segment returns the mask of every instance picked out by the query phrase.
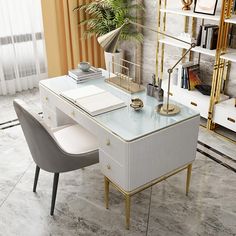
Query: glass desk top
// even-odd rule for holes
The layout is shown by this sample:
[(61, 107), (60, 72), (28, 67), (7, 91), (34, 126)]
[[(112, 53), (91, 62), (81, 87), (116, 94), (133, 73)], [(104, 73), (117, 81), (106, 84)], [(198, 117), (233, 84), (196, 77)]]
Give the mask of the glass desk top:
[[(61, 92), (90, 85), (92, 84), (111, 93), (126, 102), (126, 107), (115, 110), (95, 116), (89, 116), (102, 126), (118, 136), (125, 141), (129, 142), (152, 133), (176, 124), (194, 117), (199, 116), (199, 113), (183, 105), (179, 104), (178, 105), (181, 109), (180, 113), (174, 116), (169, 116), (169, 117), (158, 114), (155, 110), (156, 105), (158, 104), (157, 99), (153, 97), (147, 96), (145, 91), (138, 93), (133, 94), (129, 94), (105, 82), (104, 79), (93, 79), (89, 81), (83, 83), (77, 84), (73, 79), (68, 76), (63, 76), (54, 78), (40, 81), (40, 84), (47, 88), (56, 94), (60, 96)], [(130, 107), (131, 99), (137, 97), (143, 100), (144, 106), (142, 110), (138, 111), (134, 111), (134, 109)], [(108, 72), (103, 71), (104, 76), (108, 78)], [(171, 101), (171, 103), (178, 104), (175, 102)], [(78, 110), (80, 108), (77, 106)]]

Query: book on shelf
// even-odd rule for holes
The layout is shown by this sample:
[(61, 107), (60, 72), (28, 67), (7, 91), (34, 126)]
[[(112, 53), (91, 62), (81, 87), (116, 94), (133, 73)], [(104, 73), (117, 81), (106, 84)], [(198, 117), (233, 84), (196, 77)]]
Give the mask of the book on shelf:
[(125, 107), (126, 105), (124, 101), (110, 93), (93, 85), (88, 85), (90, 86), (86, 86), (79, 88), (70, 90), (62, 92), (60, 95), (69, 100), (92, 116), (94, 116), (107, 112), (117, 109)]
[(192, 90), (195, 89), (195, 86), (201, 84), (200, 75), (200, 68), (199, 64), (194, 64), (193, 60), (189, 62), (185, 63), (179, 65), (178, 69), (179, 74), (178, 75), (178, 82), (179, 80), (178, 86), (184, 89)]
[(207, 25), (202, 25), (200, 26), (198, 34), (197, 39), (196, 45), (201, 47), (204, 48), (212, 50), (216, 49), (218, 36), (219, 26), (217, 25), (209, 24), (205, 24)]
[(81, 70), (82, 69), (76, 69), (70, 70), (68, 71), (68, 75), (77, 82), (79, 83), (82, 82), (92, 79), (96, 79), (104, 77), (102, 76), (102, 72), (101, 70), (94, 67), (89, 67), (91, 68), (87, 71), (86, 72)]
[(202, 83), (200, 79), (200, 68), (199, 64), (194, 64), (194, 65), (187, 67), (188, 81), (188, 90), (194, 90), (196, 85), (201, 85)]

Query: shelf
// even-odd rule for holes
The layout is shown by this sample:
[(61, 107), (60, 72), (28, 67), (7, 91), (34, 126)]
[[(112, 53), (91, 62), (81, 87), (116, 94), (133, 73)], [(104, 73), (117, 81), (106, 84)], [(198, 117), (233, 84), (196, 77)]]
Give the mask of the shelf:
[(170, 8), (166, 9), (160, 9), (161, 12), (169, 14), (173, 14), (192, 17), (203, 19), (211, 20), (216, 21), (220, 21), (220, 13), (218, 12), (216, 12), (216, 15), (212, 16), (213, 15), (208, 15), (204, 14), (194, 13), (192, 10), (188, 11), (184, 11), (180, 8)]
[[(178, 41), (173, 39), (169, 39), (165, 38), (166, 39), (160, 39), (159, 42), (164, 43), (168, 45), (174, 46), (180, 48), (188, 49), (189, 47), (189, 45)], [(216, 51), (217, 50), (211, 50), (200, 47), (196, 47), (192, 49), (192, 51), (207, 55), (214, 57), (215, 57)]]
[[(208, 118), (208, 111), (211, 97), (209, 96), (204, 95), (197, 90), (192, 90), (190, 91), (186, 89), (181, 88), (177, 85), (171, 84), (170, 91), (170, 95), (171, 93), (170, 99), (182, 104), (200, 113), (201, 117)], [(167, 94), (167, 79), (164, 79), (162, 85), (163, 83), (163, 88), (165, 92), (165, 97)], [(229, 96), (221, 94), (220, 97), (220, 101), (224, 101), (228, 99), (230, 97)]]
[(233, 62), (236, 62), (236, 49), (229, 49), (228, 52), (225, 53), (220, 56), (220, 58)]
[(226, 24), (227, 23), (236, 24), (236, 15), (233, 15), (231, 18), (227, 19), (225, 19)]

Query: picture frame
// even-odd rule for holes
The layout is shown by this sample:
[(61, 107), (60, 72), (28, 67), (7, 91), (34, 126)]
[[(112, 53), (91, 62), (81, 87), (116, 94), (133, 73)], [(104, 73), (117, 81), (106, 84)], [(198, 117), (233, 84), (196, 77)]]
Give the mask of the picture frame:
[(215, 15), (217, 5), (218, 1), (219, 0), (195, 0), (194, 5), (194, 12), (197, 13), (211, 15)]

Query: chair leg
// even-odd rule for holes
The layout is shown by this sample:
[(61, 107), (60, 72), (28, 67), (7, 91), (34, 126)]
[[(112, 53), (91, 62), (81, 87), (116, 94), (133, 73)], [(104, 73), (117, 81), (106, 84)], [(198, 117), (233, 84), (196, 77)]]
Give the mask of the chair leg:
[(40, 170), (40, 168), (36, 165), (35, 175), (33, 188), (33, 192), (36, 192), (37, 184)]
[(56, 200), (57, 190), (59, 177), (59, 173), (55, 173), (54, 175), (53, 186), (52, 194), (51, 207), (50, 215), (53, 215), (54, 213), (55, 202)]

